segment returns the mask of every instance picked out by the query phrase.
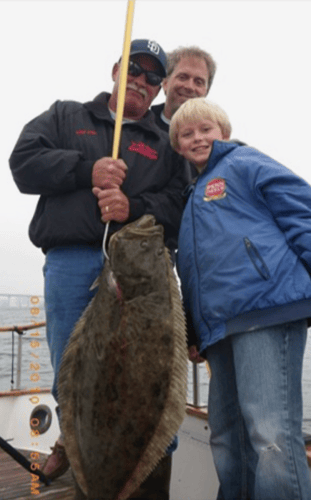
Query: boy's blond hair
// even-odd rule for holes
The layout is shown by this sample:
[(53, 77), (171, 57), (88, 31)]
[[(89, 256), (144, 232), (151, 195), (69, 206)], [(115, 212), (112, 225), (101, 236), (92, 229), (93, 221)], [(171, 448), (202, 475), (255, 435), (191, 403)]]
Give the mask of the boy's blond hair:
[(231, 125), (227, 114), (219, 106), (201, 97), (199, 98), (192, 98), (183, 103), (173, 116), (170, 123), (169, 135), (172, 148), (175, 150), (179, 147), (178, 140), (178, 134), (180, 126), (187, 122), (194, 122), (207, 119), (218, 124), (224, 138), (229, 138), (231, 133)]

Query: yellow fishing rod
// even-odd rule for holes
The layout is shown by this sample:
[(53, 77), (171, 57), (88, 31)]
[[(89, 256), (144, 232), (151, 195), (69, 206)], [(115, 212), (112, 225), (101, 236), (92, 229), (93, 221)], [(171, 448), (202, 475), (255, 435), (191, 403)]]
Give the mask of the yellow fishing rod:
[[(127, 81), (129, 60), (131, 40), (132, 24), (133, 26), (134, 8), (135, 0), (128, 0), (127, 12), (122, 55), (121, 62), (119, 83), (118, 92), (116, 115), (114, 132), (112, 156), (113, 159), (118, 159), (119, 149), (121, 137), (122, 122), (123, 118), (125, 98)], [(109, 258), (106, 252), (106, 242), (110, 223), (109, 220), (106, 224), (103, 242), (103, 251), (106, 258)]]
[(128, 70), (130, 49), (131, 41), (131, 34), (133, 21), (134, 9), (135, 0), (128, 0), (128, 6), (127, 10), (126, 23), (123, 48), (120, 71), (120, 76), (118, 92), (115, 127), (114, 132), (113, 145), (112, 158), (117, 159), (118, 157), (120, 140), (121, 136), (121, 132), (124, 108), (126, 90)]

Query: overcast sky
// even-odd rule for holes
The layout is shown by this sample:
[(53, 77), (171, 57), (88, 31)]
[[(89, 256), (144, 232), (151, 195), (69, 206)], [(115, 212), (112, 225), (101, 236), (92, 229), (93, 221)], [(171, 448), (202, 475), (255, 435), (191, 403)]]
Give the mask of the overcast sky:
[[(311, 183), (310, 134), (311, 101), (310, 97), (311, 81), (310, 59), (311, 39), (311, 3), (307, 1), (261, 0), (257, 1), (195, 0), (136, 0), (132, 38), (146, 38), (156, 40), (167, 52), (179, 46), (197, 45), (211, 53), (218, 65), (216, 76), (208, 97), (226, 110), (233, 125), (233, 136), (261, 150), (287, 166)], [(42, 268), (45, 256), (28, 240), (28, 226), (37, 202), (37, 196), (20, 194), (12, 179), (8, 165), (8, 159), (24, 124), (45, 110), (57, 99), (85, 101), (92, 100), (101, 90), (112, 91), (111, 68), (122, 52), (127, 0), (20, 1), (0, 1), (1, 85), (1, 158), (0, 181), (1, 234), (0, 255), (0, 293), (16, 293), (39, 294), (43, 292)], [(155, 102), (162, 102), (164, 98), (162, 91)]]

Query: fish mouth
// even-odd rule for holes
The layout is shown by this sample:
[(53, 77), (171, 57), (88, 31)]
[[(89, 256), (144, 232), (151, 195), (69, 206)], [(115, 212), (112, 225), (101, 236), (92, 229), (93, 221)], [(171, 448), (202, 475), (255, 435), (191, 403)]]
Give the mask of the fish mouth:
[(159, 227), (160, 229), (160, 225), (156, 225), (156, 221), (154, 215), (146, 215), (132, 223), (126, 225), (118, 231), (112, 235), (110, 239), (110, 243), (111, 243), (118, 239), (122, 237), (130, 237), (131, 235), (135, 235), (139, 236), (144, 235), (146, 231), (149, 232), (149, 230)]
[(118, 240), (123, 239), (133, 239), (151, 236), (157, 234), (163, 234), (163, 229), (162, 225), (157, 224), (154, 215), (144, 215), (139, 219), (135, 221), (124, 226), (110, 237), (109, 246), (110, 255), (114, 248), (117, 244)]
[(138, 219), (134, 224), (136, 225), (137, 229), (148, 229), (156, 226), (156, 220), (154, 216), (152, 215), (146, 215)]

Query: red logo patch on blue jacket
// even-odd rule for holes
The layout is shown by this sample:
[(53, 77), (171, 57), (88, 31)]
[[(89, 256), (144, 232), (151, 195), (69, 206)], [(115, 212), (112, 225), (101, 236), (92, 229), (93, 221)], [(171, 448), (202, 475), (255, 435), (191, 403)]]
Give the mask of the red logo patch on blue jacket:
[(204, 194), (204, 201), (209, 201), (221, 199), (225, 197), (226, 195), (226, 183), (224, 179), (220, 178), (216, 178), (209, 181), (206, 186)]

